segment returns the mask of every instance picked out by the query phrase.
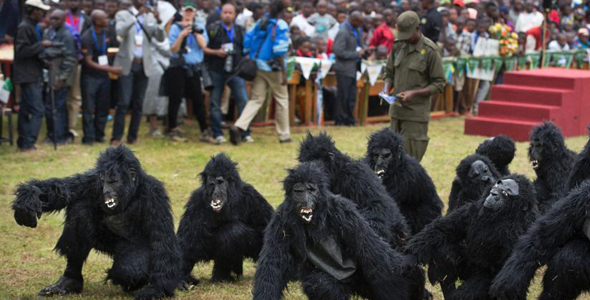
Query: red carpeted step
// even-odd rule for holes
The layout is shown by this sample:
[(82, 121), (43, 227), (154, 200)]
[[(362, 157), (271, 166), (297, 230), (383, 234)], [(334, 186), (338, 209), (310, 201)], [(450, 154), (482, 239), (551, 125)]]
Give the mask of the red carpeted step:
[(561, 106), (565, 100), (574, 95), (573, 90), (549, 88), (525, 86), (507, 84), (493, 85), (490, 98), (498, 101), (519, 102), (544, 105)]
[(486, 136), (490, 137), (504, 134), (509, 136), (516, 141), (524, 142), (529, 140), (529, 133), (534, 126), (541, 123), (541, 121), (538, 122), (524, 121), (494, 118), (479, 117), (465, 119), (465, 134), (474, 135)]
[(509, 73), (505, 74), (504, 81), (505, 84), (526, 86), (545, 87), (549, 87), (559, 89), (567, 89), (571, 90), (575, 88), (576, 78), (560, 77), (556, 77), (549, 75), (538, 75), (534, 76), (530, 74), (523, 72), (522, 73), (518, 72), (516, 73)]
[(529, 121), (533, 122), (541, 120), (548, 120), (556, 122), (554, 115), (559, 112), (560, 107), (525, 103), (499, 101), (490, 100), (480, 102), (479, 107), (479, 116), (489, 118), (503, 118), (513, 120)]

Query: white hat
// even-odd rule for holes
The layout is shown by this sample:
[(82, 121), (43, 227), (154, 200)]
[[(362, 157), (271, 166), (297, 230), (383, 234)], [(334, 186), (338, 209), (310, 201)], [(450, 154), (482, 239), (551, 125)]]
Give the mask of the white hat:
[(46, 11), (50, 9), (50, 6), (44, 4), (42, 0), (26, 0), (25, 5), (26, 5), (41, 9)]

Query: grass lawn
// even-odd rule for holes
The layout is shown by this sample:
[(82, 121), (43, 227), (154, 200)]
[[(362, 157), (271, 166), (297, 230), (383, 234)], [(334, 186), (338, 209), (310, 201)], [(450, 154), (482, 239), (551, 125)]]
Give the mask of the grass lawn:
[[(2, 238), (0, 245), (0, 299), (37, 299), (36, 293), (44, 287), (55, 282), (65, 269), (65, 260), (54, 253), (53, 248), (62, 230), (63, 214), (44, 215), (35, 229), (17, 226), (10, 208), (15, 185), (31, 178), (64, 177), (93, 167), (98, 154), (107, 146), (98, 144), (91, 147), (80, 145), (78, 140), (76, 144), (60, 147), (56, 153), (51, 146), (40, 146), (38, 151), (30, 153), (17, 153), (16, 148), (4, 144), (0, 146), (0, 205), (5, 208), (0, 211), (0, 231)], [(177, 224), (183, 212), (183, 207), (191, 192), (199, 186), (198, 175), (212, 155), (224, 150), (238, 164), (242, 179), (252, 184), (275, 208), (283, 201), (282, 180), (286, 174), (285, 169), (295, 166), (299, 140), (303, 138), (307, 128), (293, 128), (294, 144), (279, 144), (273, 128), (255, 128), (253, 136), (257, 142), (236, 147), (229, 144), (216, 146), (199, 143), (195, 121), (183, 127), (191, 141), (187, 143), (173, 143), (166, 139), (153, 139), (143, 138), (147, 132), (147, 124), (142, 124), (140, 143), (132, 147), (147, 172), (164, 182), (172, 202), (173, 212)], [(446, 203), (455, 174), (454, 169), (462, 158), (472, 153), (483, 138), (463, 135), (463, 119), (448, 118), (430, 122), (430, 145), (423, 164), (436, 184), (440, 196)], [(251, 299), (251, 289), (255, 266), (249, 261), (245, 263), (243, 279), (236, 283), (214, 285), (209, 282), (212, 264), (198, 265), (193, 273), (202, 280), (200, 285), (189, 292), (177, 292), (177, 299), (200, 299), (215, 300)], [(103, 282), (106, 270), (110, 267), (111, 258), (92, 251), (84, 268), (85, 286), (82, 296), (72, 296), (71, 299), (131, 299), (120, 288)], [(344, 128), (324, 128), (334, 137), (338, 149), (354, 157), (364, 156), (368, 134), (386, 125), (382, 124), (364, 127)], [(533, 179), (534, 173), (528, 162), (526, 152), (528, 144), (518, 142), (516, 156), (510, 171), (525, 174)], [(298, 284), (293, 284), (286, 294), (286, 299), (306, 299), (301, 292)], [(567, 139), (567, 144), (572, 150), (580, 151), (586, 141), (586, 137)], [(531, 288), (530, 299), (534, 299), (540, 290), (540, 275)], [(437, 299), (443, 299), (439, 287), (429, 287)], [(39, 141), (46, 135), (43, 129)], [(109, 133), (113, 125), (109, 122)], [(319, 129), (311, 128), (315, 132)]]

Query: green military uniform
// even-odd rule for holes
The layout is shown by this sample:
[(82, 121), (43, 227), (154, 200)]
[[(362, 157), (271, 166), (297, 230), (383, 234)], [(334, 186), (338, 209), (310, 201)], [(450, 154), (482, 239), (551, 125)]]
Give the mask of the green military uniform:
[[(413, 90), (419, 90), (427, 87), (433, 96), (443, 92), (445, 84), (439, 47), (433, 42), (422, 35), (417, 43), (413, 44), (402, 41), (411, 37), (419, 26), (419, 18), (415, 12), (405, 12), (397, 18), (399, 34), (394, 45), (385, 68), (384, 80), (393, 84), (395, 94)], [(420, 161), (427, 149), (429, 139), (427, 134), (431, 107), (430, 100), (431, 96), (415, 96), (406, 103), (396, 102), (390, 106), (391, 130), (400, 134), (404, 139), (404, 147), (406, 153)]]

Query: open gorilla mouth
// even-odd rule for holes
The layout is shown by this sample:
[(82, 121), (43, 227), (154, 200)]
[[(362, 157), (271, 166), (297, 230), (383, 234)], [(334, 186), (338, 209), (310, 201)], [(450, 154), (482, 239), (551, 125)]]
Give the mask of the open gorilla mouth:
[(217, 199), (211, 201), (210, 205), (215, 212), (219, 212), (222, 208), (223, 206), (223, 202), (221, 200)]
[(114, 209), (117, 205), (118, 204), (115, 198), (116, 197), (109, 197), (104, 200), (104, 204), (110, 209)]
[(533, 169), (537, 169), (539, 166), (539, 160), (534, 159), (536, 160), (531, 160), (531, 162), (530, 162)]
[(376, 176), (382, 179), (385, 175), (385, 170), (383, 169), (376, 169), (374, 172)]
[(300, 213), (301, 218), (307, 223), (309, 223), (312, 221), (313, 215), (313, 209), (311, 208), (301, 208)]

